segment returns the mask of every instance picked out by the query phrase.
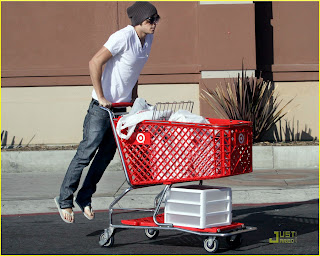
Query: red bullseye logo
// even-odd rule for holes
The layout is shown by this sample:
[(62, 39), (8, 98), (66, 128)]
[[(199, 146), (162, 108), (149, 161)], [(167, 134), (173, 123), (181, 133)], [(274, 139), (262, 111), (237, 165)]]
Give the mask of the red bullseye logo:
[(136, 138), (135, 139), (133, 143), (135, 145), (139, 144), (142, 145), (140, 144), (146, 145), (150, 145), (151, 141), (150, 136), (151, 138), (150, 133), (137, 133), (135, 137), (132, 138)]
[(145, 142), (146, 138), (144, 134), (142, 133), (138, 133), (136, 137), (136, 141), (139, 143), (143, 144)]

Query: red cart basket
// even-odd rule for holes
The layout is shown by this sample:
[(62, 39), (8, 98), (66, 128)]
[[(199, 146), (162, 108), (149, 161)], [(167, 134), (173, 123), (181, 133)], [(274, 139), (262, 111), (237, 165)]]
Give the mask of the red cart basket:
[[(204, 248), (209, 252), (215, 252), (218, 248), (218, 237), (225, 236), (228, 242), (234, 245), (240, 243), (240, 233), (255, 230), (255, 227), (247, 227), (242, 223), (233, 223), (227, 226), (199, 230), (186, 227), (176, 227), (169, 223), (163, 223), (163, 215), (159, 214), (160, 206), (164, 199), (166, 194), (173, 184), (182, 182), (199, 181), (218, 178), (252, 172), (252, 122), (235, 120), (215, 119), (208, 119), (208, 124), (173, 122), (165, 120), (147, 120), (137, 124), (134, 132), (129, 140), (120, 139), (116, 133), (116, 127), (120, 118), (115, 118), (110, 110), (106, 109), (109, 113), (114, 134), (117, 144), (121, 160), (129, 187), (117, 198), (111, 204), (109, 208), (109, 226), (100, 237), (100, 246), (110, 247), (114, 244), (114, 228), (144, 228), (148, 238), (155, 238), (158, 234), (160, 229), (173, 229), (208, 236), (204, 241)], [(165, 183), (165, 188), (155, 199), (155, 208), (150, 211), (154, 212), (152, 217), (138, 220), (124, 220), (121, 225), (113, 225), (112, 220), (113, 206), (130, 191), (137, 188)], [(193, 107), (193, 102), (181, 102), (177, 103), (158, 103), (154, 108), (155, 113), (162, 108), (169, 109), (173, 112), (178, 109), (184, 108), (190, 111)], [(127, 106), (130, 104), (116, 104), (114, 106)], [(122, 209), (126, 211), (138, 209)]]

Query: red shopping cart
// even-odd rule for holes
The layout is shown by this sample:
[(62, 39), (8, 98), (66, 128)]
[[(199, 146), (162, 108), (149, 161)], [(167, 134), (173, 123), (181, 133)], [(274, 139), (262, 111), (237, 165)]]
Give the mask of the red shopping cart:
[[(109, 109), (105, 109), (109, 114), (120, 157), (129, 187), (122, 192), (109, 206), (109, 227), (105, 229), (99, 240), (100, 246), (111, 247), (114, 243), (114, 230), (118, 228), (133, 228), (144, 229), (147, 237), (153, 239), (157, 237), (161, 229), (177, 230), (204, 236), (204, 248), (209, 252), (217, 252), (219, 245), (219, 238), (224, 237), (231, 246), (238, 246), (241, 241), (241, 233), (256, 230), (255, 227), (246, 226), (242, 223), (231, 222), (223, 225), (199, 226), (186, 225), (182, 226), (177, 224), (165, 222), (165, 215), (159, 213), (161, 206), (171, 189), (173, 184), (195, 181), (199, 181), (199, 186), (205, 180), (252, 172), (252, 126), (251, 122), (235, 120), (215, 119), (207, 119), (210, 123), (192, 123), (172, 122), (165, 119), (161, 120), (146, 120), (137, 124), (134, 132), (129, 140), (120, 139), (116, 132), (117, 123), (121, 117), (115, 118)], [(120, 225), (113, 224), (112, 218), (114, 207), (127, 193), (135, 189), (155, 185), (165, 185), (164, 189), (155, 197), (155, 207), (151, 209), (119, 209), (125, 211), (149, 211), (153, 213), (151, 217), (129, 220), (122, 220)], [(174, 112), (179, 109), (185, 109), (191, 112), (193, 107), (193, 102), (157, 103), (154, 109), (153, 119), (158, 119), (156, 114), (164, 110)], [(128, 103), (113, 104), (113, 107), (130, 106)]]

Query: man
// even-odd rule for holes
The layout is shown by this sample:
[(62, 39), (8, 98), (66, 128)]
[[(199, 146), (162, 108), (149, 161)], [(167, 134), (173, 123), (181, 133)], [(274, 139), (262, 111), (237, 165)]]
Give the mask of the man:
[[(61, 217), (66, 223), (74, 223), (73, 204), (73, 195), (78, 187), (82, 171), (90, 162), (94, 156), (94, 158), (91, 165), (82, 187), (79, 191), (75, 200), (86, 217), (91, 221), (94, 217), (94, 213), (92, 209), (91, 202), (92, 195), (96, 190), (96, 186), (108, 165), (113, 158), (116, 151), (116, 145), (111, 128), (109, 117), (107, 112), (99, 107), (101, 106), (108, 108), (115, 112), (111, 107), (111, 103), (128, 102), (133, 102), (137, 97), (138, 78), (144, 65), (148, 59), (156, 26), (160, 18), (155, 7), (150, 2), (136, 2), (126, 10), (132, 24), (112, 34), (104, 45), (94, 56), (89, 63), (90, 74), (93, 86), (92, 98), (83, 126), (83, 139), (80, 143), (76, 154), (71, 162), (66, 174), (60, 190), (60, 197), (56, 197), (55, 201)], [(102, 73), (102, 66), (106, 64), (104, 71)]]

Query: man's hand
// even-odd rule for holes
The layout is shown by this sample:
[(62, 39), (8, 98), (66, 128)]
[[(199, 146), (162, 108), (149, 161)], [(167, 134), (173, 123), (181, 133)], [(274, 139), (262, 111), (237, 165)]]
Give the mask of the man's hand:
[(104, 108), (109, 108), (110, 109), (112, 105), (112, 103), (104, 98), (100, 98), (99, 100), (98, 98), (99, 104), (99, 106), (106, 107)]

